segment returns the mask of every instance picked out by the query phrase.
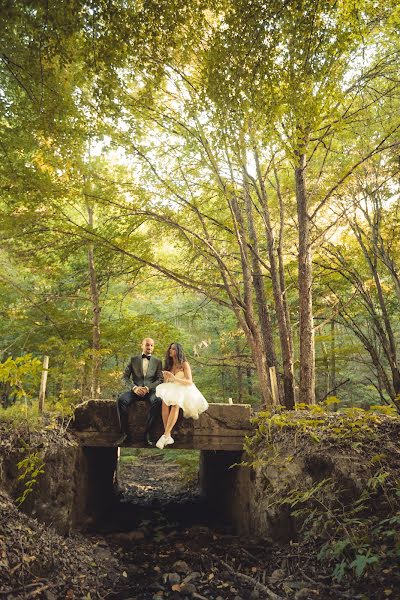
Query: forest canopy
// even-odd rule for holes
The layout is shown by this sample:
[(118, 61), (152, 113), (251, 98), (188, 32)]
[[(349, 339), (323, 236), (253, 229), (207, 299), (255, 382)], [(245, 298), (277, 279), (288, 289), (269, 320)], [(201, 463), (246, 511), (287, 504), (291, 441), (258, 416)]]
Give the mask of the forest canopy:
[(399, 59), (400, 6), (393, 0), (383, 3), (372, 0), (304, 0), (166, 1), (2, 0), (0, 16), (1, 46), (0, 95), (0, 262), (0, 389), (3, 408), (37, 394), (38, 363), (43, 354), (51, 356), (47, 398), (56, 405), (72, 405), (85, 398), (110, 397), (119, 391), (122, 369), (145, 335), (155, 339), (155, 354), (162, 357), (170, 341), (180, 341), (187, 351), (196, 383), (211, 402), (235, 401), (271, 405), (276, 372), (279, 402), (290, 409), (297, 402), (311, 404), (330, 398), (352, 405), (386, 404), (399, 408), (400, 380), (398, 348), (400, 332)]

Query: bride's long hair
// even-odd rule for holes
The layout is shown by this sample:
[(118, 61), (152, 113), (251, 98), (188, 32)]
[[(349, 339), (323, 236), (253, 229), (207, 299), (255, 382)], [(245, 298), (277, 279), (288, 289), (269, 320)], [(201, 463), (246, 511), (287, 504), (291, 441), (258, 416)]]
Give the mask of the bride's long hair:
[(171, 371), (173, 364), (173, 359), (170, 355), (170, 350), (173, 344), (175, 346), (176, 354), (176, 360), (178, 364), (182, 365), (186, 360), (183, 348), (181, 344), (174, 342), (169, 345), (169, 346), (166, 352), (165, 362), (164, 366), (164, 370)]

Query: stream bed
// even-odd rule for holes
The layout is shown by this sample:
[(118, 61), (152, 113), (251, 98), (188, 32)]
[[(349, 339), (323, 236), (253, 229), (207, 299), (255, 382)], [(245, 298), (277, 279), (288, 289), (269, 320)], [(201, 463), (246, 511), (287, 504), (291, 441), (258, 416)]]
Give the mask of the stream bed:
[(169, 451), (169, 460), (165, 460), (165, 453), (151, 450), (133, 460), (121, 462), (118, 471), (119, 495), (110, 512), (90, 536), (92, 543), (98, 546), (99, 552), (112, 552), (122, 567), (122, 581), (106, 597), (110, 600), (197, 600), (254, 600), (268, 598), (275, 600), (282, 598), (306, 599), (355, 598), (343, 591), (308, 575), (310, 557), (295, 553), (297, 544), (293, 544), (289, 557), (286, 550), (261, 539), (237, 537), (221, 516), (214, 515), (200, 494), (196, 481), (187, 478), (180, 465), (171, 460), (173, 451)]

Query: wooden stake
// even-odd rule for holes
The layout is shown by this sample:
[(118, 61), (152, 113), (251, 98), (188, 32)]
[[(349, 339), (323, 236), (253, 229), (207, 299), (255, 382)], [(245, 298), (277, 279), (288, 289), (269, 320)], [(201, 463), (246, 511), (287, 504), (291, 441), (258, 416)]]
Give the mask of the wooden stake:
[(45, 396), (46, 390), (47, 378), (49, 362), (49, 356), (45, 355), (43, 359), (43, 368), (41, 378), (40, 388), (39, 395), (39, 412), (43, 414)]
[(272, 401), (273, 405), (278, 405), (279, 403), (279, 395), (278, 388), (276, 371), (276, 367), (269, 367), (270, 380), (271, 384), (271, 389)]

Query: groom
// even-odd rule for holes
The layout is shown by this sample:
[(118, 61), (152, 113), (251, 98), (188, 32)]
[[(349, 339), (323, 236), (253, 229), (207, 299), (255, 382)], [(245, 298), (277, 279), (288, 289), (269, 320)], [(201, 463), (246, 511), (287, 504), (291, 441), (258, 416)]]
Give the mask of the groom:
[(149, 445), (153, 445), (150, 436), (150, 432), (155, 423), (157, 417), (160, 413), (161, 401), (156, 395), (155, 387), (163, 381), (161, 360), (152, 356), (154, 345), (153, 339), (149, 338), (145, 338), (142, 342), (142, 354), (132, 357), (124, 370), (123, 379), (129, 390), (121, 394), (117, 400), (117, 412), (122, 436), (117, 440), (116, 445), (120, 445), (123, 442), (133, 442), (128, 427), (128, 410), (130, 405), (134, 402), (141, 400), (147, 401), (150, 405), (150, 409), (145, 431), (144, 436), (144, 442)]

